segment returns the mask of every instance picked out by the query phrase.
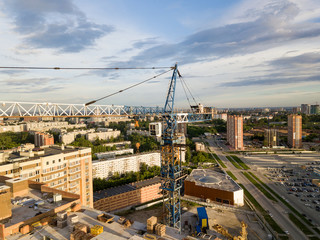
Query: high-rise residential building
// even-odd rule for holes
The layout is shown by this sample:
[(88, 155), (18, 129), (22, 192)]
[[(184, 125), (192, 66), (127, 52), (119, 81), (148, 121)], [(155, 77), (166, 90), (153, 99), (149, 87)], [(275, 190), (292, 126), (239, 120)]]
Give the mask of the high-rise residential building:
[(232, 148), (238, 150), (242, 150), (243, 148), (243, 120), (242, 116), (234, 115), (228, 115), (227, 122), (227, 140), (229, 144), (230, 144)]
[(35, 145), (36, 147), (49, 146), (54, 144), (54, 139), (53, 135), (49, 134), (50, 133), (36, 132), (35, 135), (34, 141), (35, 139)]
[(276, 129), (265, 129), (264, 141), (264, 145), (268, 147), (280, 146), (279, 145), (279, 137), (278, 130)]
[(92, 207), (93, 203), (92, 192), (93, 194), (92, 175), (92, 163), (91, 148), (82, 148), (50, 146), (46, 148), (35, 151), (30, 150), (17, 152), (13, 151), (11, 152), (7, 150), (6, 154), (0, 155), (0, 176), (4, 176), (12, 178), (20, 177), (47, 184), (49, 187), (80, 195), (81, 203), (86, 206)]
[(311, 105), (310, 110), (310, 114), (319, 114), (320, 113), (320, 109), (318, 104), (314, 105)]
[(301, 115), (297, 115), (293, 114), (288, 116), (288, 145), (293, 148), (301, 148), (302, 146), (302, 117)]
[(292, 109), (292, 113), (295, 114), (300, 113), (301, 112), (301, 108), (299, 107), (293, 107)]
[(308, 115), (310, 114), (310, 104), (301, 104), (301, 113)]

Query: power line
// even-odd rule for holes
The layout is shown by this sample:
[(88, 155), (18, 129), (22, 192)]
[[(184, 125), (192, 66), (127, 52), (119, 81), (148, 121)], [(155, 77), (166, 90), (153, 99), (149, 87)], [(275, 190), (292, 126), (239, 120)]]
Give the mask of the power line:
[(168, 69), (168, 68), (172, 69), (172, 67), (100, 67), (102, 68), (96, 67), (38, 67), (20, 66), (0, 66), (0, 69), (19, 69), (38, 70), (135, 70), (135, 69), (139, 70), (158, 69)]
[(149, 81), (158, 77), (166, 73), (167, 73), (173, 69), (175, 69), (171, 67), (170, 70), (168, 70), (152, 77), (140, 82), (123, 89), (113, 93), (100, 98), (89, 102), (84, 105), (87, 106), (92, 104), (103, 99), (107, 98), (120, 93), (137, 86)]

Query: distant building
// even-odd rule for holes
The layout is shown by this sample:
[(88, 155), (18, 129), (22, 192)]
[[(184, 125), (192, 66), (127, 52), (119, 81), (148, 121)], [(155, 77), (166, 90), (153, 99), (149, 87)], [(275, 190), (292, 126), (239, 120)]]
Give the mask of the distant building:
[(205, 147), (204, 143), (200, 142), (195, 142), (195, 147), (196, 151), (205, 151)]
[(299, 107), (293, 107), (292, 110), (293, 113), (296, 114), (301, 112), (301, 108)]
[(189, 176), (185, 179), (184, 183), (185, 187), (185, 195), (196, 197), (201, 199), (207, 202), (207, 200), (227, 204), (240, 206), (244, 206), (244, 196), (243, 189), (227, 175), (210, 169), (194, 169)]
[(222, 113), (220, 114), (216, 114), (214, 115), (214, 119), (221, 119), (225, 121), (227, 121), (227, 119), (228, 115), (226, 113)]
[(86, 206), (93, 206), (92, 191), (93, 191), (92, 180), (92, 165), (91, 148), (80, 148), (51, 146), (49, 147), (35, 151), (29, 150), (4, 154), (0, 155), (1, 159), (0, 160), (0, 176), (4, 176), (12, 178), (20, 177), (29, 179), (38, 182), (44, 183), (51, 187), (56, 189), (71, 192), (69, 193), (79, 194), (82, 204)]
[(228, 115), (227, 122), (227, 140), (233, 149), (238, 150), (243, 150), (243, 120), (242, 116), (232, 115)]
[(104, 159), (115, 158), (116, 156), (123, 155), (129, 155), (134, 154), (134, 149), (130, 148), (126, 149), (122, 149), (113, 151), (109, 151), (105, 152), (95, 153), (96, 157), (99, 159)]
[(106, 140), (110, 139), (111, 138), (116, 138), (120, 136), (120, 131), (118, 130), (109, 129), (106, 131), (97, 132), (91, 133), (87, 133), (86, 136), (87, 140), (92, 141), (92, 142), (97, 139)]
[(162, 123), (160, 122), (153, 122), (149, 124), (149, 132), (151, 136), (154, 136), (161, 137), (162, 133)]
[(34, 138), (35, 146), (38, 147), (54, 145), (54, 139), (53, 135), (49, 134), (50, 133), (36, 132)]
[(310, 114), (310, 110), (312, 110), (310, 108), (310, 104), (301, 104), (301, 113), (308, 115)]
[(295, 115), (293, 114), (288, 116), (288, 145), (293, 148), (301, 148), (302, 146), (302, 119), (301, 115)]
[(319, 114), (320, 112), (320, 110), (319, 105), (311, 105), (310, 110), (310, 114)]
[(117, 173), (123, 174), (129, 172), (136, 172), (140, 171), (140, 163), (144, 163), (150, 166), (160, 166), (160, 152), (149, 152), (147, 153), (143, 153), (131, 155), (121, 156), (117, 156), (111, 159), (102, 159), (96, 160), (92, 162), (93, 178), (107, 178)]
[(265, 129), (264, 141), (264, 145), (271, 148), (277, 146), (279, 146), (279, 134), (277, 129)]

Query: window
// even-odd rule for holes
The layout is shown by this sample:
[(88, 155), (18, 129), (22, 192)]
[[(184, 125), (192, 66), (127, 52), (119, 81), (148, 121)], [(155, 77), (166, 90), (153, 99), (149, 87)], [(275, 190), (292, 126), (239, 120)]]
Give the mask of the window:
[(60, 162), (61, 162), (61, 159), (57, 160)]
[(46, 165), (49, 165), (49, 162), (47, 160)]
[(55, 160), (53, 160), (52, 162), (54, 165), (55, 161)]

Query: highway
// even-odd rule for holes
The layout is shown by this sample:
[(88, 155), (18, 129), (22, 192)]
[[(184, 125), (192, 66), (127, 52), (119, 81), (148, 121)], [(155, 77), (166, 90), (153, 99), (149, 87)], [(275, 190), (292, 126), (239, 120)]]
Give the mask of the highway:
[(218, 143), (218, 147), (214, 138), (206, 139), (209, 144), (211, 150), (213, 150), (227, 167), (227, 169), (231, 171), (237, 178), (239, 183), (243, 184), (244, 186), (254, 197), (265, 210), (268, 211), (273, 218), (281, 227), (285, 231), (289, 231), (289, 236), (293, 239), (302, 240), (309, 238), (295, 226), (288, 217), (288, 215), (284, 212), (289, 212), (282, 204), (276, 203), (270, 200), (251, 183), (241, 172), (242, 170), (235, 168), (225, 156), (219, 148), (225, 149), (222, 143)]

